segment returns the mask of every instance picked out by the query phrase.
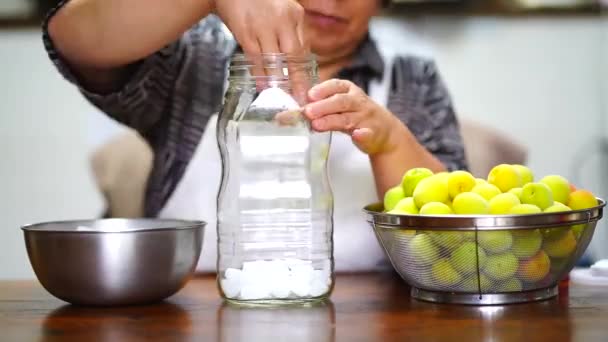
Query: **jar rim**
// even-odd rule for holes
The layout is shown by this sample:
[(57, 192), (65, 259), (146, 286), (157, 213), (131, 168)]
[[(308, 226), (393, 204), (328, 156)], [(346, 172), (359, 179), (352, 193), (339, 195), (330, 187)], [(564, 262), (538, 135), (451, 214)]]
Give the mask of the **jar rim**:
[(235, 53), (231, 59), (231, 65), (246, 66), (252, 66), (256, 64), (256, 62), (261, 62), (265, 65), (270, 64), (277, 64), (290, 63), (305, 64), (312, 63), (316, 64), (316, 55), (311, 53), (303, 54), (274, 53), (247, 54), (240, 53)]

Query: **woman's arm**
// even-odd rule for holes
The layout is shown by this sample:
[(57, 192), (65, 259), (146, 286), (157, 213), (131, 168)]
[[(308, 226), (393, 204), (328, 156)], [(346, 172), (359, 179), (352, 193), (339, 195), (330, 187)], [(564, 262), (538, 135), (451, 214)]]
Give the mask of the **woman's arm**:
[(263, 53), (270, 52), (301, 53), (304, 49), (302, 26), (304, 14), (302, 7), (294, 0), (128, 0), (72, 0), (67, 2), (48, 21), (48, 33), (55, 47), (83, 84), (93, 91), (104, 92), (116, 90), (127, 77), (132, 64), (143, 59), (175, 41), (186, 31), (213, 11), (224, 21), (246, 53)]
[(383, 198), (386, 191), (392, 187), (399, 185), (405, 172), (413, 168), (422, 167), (427, 168), (436, 173), (447, 170), (443, 163), (418, 142), (414, 136), (404, 124), (395, 117), (394, 124), (394, 128), (390, 131), (395, 135), (394, 149), (387, 151), (369, 155), (372, 168), (374, 175), (378, 198)]
[[(158, 131), (166, 128), (160, 123), (174, 103), (189, 103), (194, 100), (191, 96), (202, 83), (211, 88), (223, 89), (225, 64), (234, 47), (234, 36), (246, 52), (265, 52), (269, 49), (292, 52), (302, 48), (298, 32), (302, 7), (294, 0), (165, 0), (65, 0), (50, 13), (43, 28), (45, 45), (50, 58), (64, 77), (77, 86), (87, 99), (111, 117), (136, 130), (150, 140), (163, 135)], [(191, 73), (202, 73), (200, 81), (184, 81), (194, 77)], [(232, 35), (227, 31), (218, 16), (222, 17), (232, 31)]]
[(118, 0), (72, 0), (67, 2), (48, 20), (48, 33), (57, 51), (86, 89), (98, 93), (106, 93), (119, 89), (134, 69), (133, 64), (153, 54), (172, 42), (176, 41), (186, 30), (211, 12), (213, 8), (212, 0), (132, 0), (128, 1)]

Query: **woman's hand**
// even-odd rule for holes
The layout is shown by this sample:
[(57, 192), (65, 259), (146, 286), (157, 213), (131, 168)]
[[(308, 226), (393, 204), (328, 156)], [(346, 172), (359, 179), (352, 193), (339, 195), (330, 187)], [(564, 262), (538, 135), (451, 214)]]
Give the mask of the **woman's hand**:
[(215, 11), (234, 35), (246, 54), (255, 55), (262, 53), (275, 53), (300, 54), (308, 50), (304, 37), (304, 10), (300, 4), (294, 0), (215, 0)]
[(408, 170), (415, 167), (426, 167), (436, 172), (444, 171), (446, 167), (418, 142), (407, 126), (385, 108), (379, 105), (367, 96), (365, 92), (349, 81), (333, 79), (324, 82), (309, 90), (309, 99), (311, 103), (305, 107), (305, 114), (311, 122), (313, 129), (317, 131), (340, 131), (351, 135), (353, 142), (360, 150), (369, 155), (378, 194), (378, 198), (382, 198), (387, 190), (393, 186), (400, 183), (402, 175)]
[(407, 134), (407, 129), (404, 124), (386, 109), (373, 101), (365, 92), (350, 81), (335, 79), (324, 82), (310, 89), (308, 96), (311, 103), (306, 106), (305, 113), (311, 122), (313, 129), (317, 131), (339, 131), (350, 135), (355, 145), (366, 154), (371, 155), (393, 152), (398, 146), (402, 136)]

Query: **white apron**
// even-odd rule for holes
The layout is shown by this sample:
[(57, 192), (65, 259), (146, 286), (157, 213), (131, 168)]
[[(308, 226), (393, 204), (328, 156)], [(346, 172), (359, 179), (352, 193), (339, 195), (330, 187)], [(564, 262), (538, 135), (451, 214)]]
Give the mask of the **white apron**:
[[(378, 201), (374, 178), (368, 156), (362, 152), (353, 144), (350, 136), (340, 133), (333, 133), (328, 164), (331, 185), (334, 197), (334, 258), (336, 271), (370, 271), (391, 267), (371, 227), (367, 222), (362, 210), (363, 206)], [(207, 221), (204, 236), (203, 248), (196, 270), (200, 272), (215, 272), (217, 257), (217, 242), (216, 199), (221, 179), (221, 161), (216, 139), (217, 116), (215, 114), (209, 121), (201, 140), (179, 183), (163, 209), (159, 212), (159, 217)], [(385, 58), (385, 70), (383, 80), (370, 82), (369, 95), (374, 101), (383, 106), (387, 104), (391, 76), (392, 58)]]

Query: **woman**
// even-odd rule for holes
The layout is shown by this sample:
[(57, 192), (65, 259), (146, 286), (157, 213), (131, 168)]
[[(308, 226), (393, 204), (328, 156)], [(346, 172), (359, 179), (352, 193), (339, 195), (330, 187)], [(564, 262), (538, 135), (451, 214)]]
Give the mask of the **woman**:
[[(449, 97), (432, 62), (411, 57), (383, 56), (367, 33), (370, 20), (382, 6), (381, 0), (181, 0), (177, 1), (147, 0), (73, 0), (64, 2), (50, 15), (45, 28), (45, 44), (51, 58), (65, 77), (77, 85), (89, 100), (113, 118), (134, 128), (148, 140), (155, 153), (155, 160), (146, 195), (146, 215), (203, 219), (211, 223), (207, 233), (213, 234), (215, 188), (203, 177), (189, 176), (207, 170), (211, 177), (217, 177), (218, 166), (204, 156), (212, 154), (212, 134), (213, 114), (221, 107), (227, 61), (238, 46), (247, 54), (278, 52), (298, 54), (310, 51), (317, 55), (321, 83), (309, 90), (305, 113), (316, 131), (337, 131), (331, 153), (332, 185), (335, 196), (335, 257), (337, 270), (367, 270), (385, 263), (381, 249), (361, 215), (361, 206), (375, 200), (399, 181), (405, 170), (415, 167), (425, 167), (438, 171), (466, 168), (464, 151), (455, 115)], [(215, 237), (207, 235), (199, 270), (214, 270)]]

